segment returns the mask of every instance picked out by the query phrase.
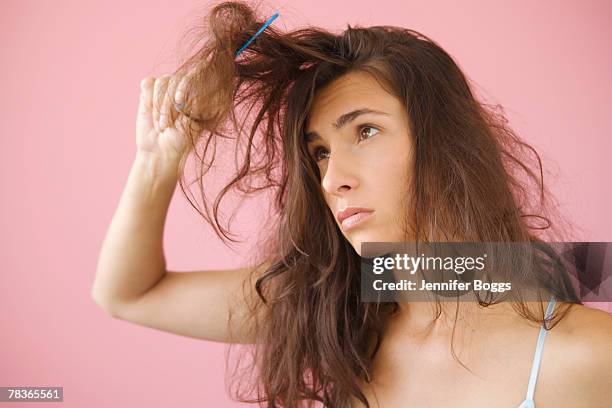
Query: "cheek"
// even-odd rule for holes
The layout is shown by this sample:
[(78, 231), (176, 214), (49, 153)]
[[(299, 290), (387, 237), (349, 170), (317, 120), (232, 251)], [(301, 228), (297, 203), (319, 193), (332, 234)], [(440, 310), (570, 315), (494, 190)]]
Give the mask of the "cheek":
[(324, 199), (324, 204), (327, 209), (328, 209), (328, 214), (331, 218), (332, 217), (334, 216), (330, 214), (332, 213), (335, 206), (335, 205), (333, 197), (326, 193), (323, 193)]
[(370, 187), (376, 188), (376, 194), (381, 197), (394, 197), (398, 191), (404, 191), (408, 187), (410, 170), (409, 165), (409, 159), (407, 155), (387, 155), (386, 158), (377, 158), (369, 161), (367, 174), (369, 175)]
[(385, 208), (396, 210), (403, 200), (405, 192), (408, 187), (406, 174), (404, 172), (398, 171), (400, 166), (388, 166), (388, 168), (378, 168), (378, 174), (369, 181), (368, 196), (372, 197), (376, 201)]
[(368, 192), (365, 194), (372, 199), (371, 204), (378, 209), (382, 218), (389, 227), (394, 226), (393, 228), (403, 226), (405, 213), (409, 207), (408, 199), (408, 193), (410, 189), (410, 171), (408, 158), (395, 155), (395, 157), (390, 157), (386, 160), (377, 161), (370, 168), (368, 182)]

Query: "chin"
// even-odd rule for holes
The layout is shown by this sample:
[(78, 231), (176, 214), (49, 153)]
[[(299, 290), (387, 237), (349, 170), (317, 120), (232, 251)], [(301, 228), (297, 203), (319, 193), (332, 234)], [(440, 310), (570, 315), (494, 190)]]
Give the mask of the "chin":
[(365, 229), (358, 231), (350, 231), (345, 237), (360, 257), (362, 254), (361, 247), (362, 243), (375, 242), (381, 242), (396, 243), (405, 241), (404, 237), (396, 231), (375, 231)]
[(362, 243), (373, 242), (382, 242), (377, 239), (371, 234), (369, 234), (364, 231), (358, 231), (360, 232), (355, 231), (355, 232), (347, 237), (347, 239), (359, 256), (362, 256), (361, 249)]

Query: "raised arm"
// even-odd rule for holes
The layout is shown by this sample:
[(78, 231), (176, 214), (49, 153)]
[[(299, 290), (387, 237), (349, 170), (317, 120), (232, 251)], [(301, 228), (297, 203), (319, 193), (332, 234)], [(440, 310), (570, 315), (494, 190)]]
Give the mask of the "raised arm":
[[(245, 311), (258, 300), (249, 283), (243, 287), (243, 283), (253, 273), (258, 274), (261, 270), (254, 266), (231, 270), (184, 272), (167, 271), (163, 247), (163, 231), (169, 205), (177, 183), (178, 164), (185, 145), (183, 137), (171, 121), (165, 128), (159, 126), (160, 112), (169, 117), (169, 100), (161, 95), (174, 93), (165, 90), (175, 88), (174, 78), (164, 76), (157, 79), (149, 77), (141, 82), (141, 97), (137, 121), (137, 153), (129, 174), (128, 179), (102, 246), (91, 294), (95, 302), (111, 316), (138, 324), (181, 335), (213, 341), (247, 343), (252, 341), (250, 322)], [(234, 311), (232, 327), (228, 323), (230, 311)], [(157, 109), (154, 101), (162, 101)]]

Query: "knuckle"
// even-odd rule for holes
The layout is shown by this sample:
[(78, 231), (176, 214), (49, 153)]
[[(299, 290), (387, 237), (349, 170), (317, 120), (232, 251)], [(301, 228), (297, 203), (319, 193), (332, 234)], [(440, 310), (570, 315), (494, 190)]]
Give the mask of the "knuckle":
[(151, 77), (150, 75), (141, 79), (140, 83), (140, 87), (142, 91), (144, 91), (148, 89), (150, 85)]

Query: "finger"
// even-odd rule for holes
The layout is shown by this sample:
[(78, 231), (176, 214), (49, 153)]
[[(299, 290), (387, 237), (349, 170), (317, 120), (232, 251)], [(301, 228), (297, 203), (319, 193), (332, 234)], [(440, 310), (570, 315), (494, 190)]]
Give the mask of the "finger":
[(175, 74), (170, 76), (168, 83), (167, 92), (166, 96), (164, 100), (165, 114), (169, 120), (170, 127), (181, 113), (181, 106), (177, 106), (175, 100), (175, 96), (176, 90), (180, 81), (180, 77)]
[(138, 115), (145, 118), (152, 119), (152, 104), (153, 86), (155, 79), (153, 76), (148, 76), (141, 80), (140, 85), (141, 92), (140, 93), (140, 101), (138, 109)]
[(171, 112), (171, 107), (170, 103), (171, 95), (168, 83), (172, 80), (169, 76), (167, 79), (165, 77), (164, 91), (162, 95), (162, 106), (160, 110), (160, 119), (159, 126), (161, 131), (168, 127), (172, 125), (173, 120)]
[(153, 89), (152, 110), (152, 114), (153, 124), (156, 131), (159, 132), (158, 125), (158, 101), (160, 89), (160, 82), (161, 82), (159, 78), (156, 78), (154, 84)]
[(189, 82), (195, 73), (195, 68), (181, 78), (178, 84), (175, 92), (174, 99), (175, 103), (180, 104), (184, 102), (186, 90)]
[(175, 128), (186, 138), (188, 126), (190, 125), (190, 121), (188, 117), (184, 115), (180, 115), (177, 119), (175, 124)]
[(153, 100), (152, 107), (153, 123), (156, 131), (160, 132), (159, 125), (159, 121), (160, 111), (162, 107), (163, 100), (164, 86), (164, 76), (159, 76), (161, 77), (156, 78), (153, 91)]
[(172, 81), (174, 76), (171, 74), (163, 75), (162, 82), (161, 86), (162, 86), (160, 98), (161, 103), (160, 112), (160, 129), (162, 130), (167, 127), (171, 126), (174, 120), (173, 110), (173, 106), (171, 103), (174, 94), (172, 90)]

